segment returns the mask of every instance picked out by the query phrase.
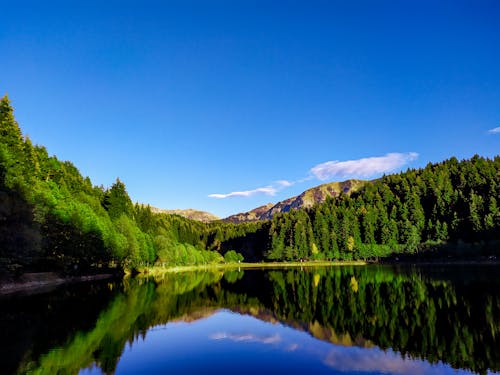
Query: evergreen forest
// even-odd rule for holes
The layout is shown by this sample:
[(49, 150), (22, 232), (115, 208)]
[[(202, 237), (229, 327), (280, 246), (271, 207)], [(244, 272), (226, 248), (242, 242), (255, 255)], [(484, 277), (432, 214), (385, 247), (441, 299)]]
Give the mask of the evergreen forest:
[(499, 207), (500, 157), (486, 158), (476, 155), (467, 160), (450, 159), (421, 168), (381, 177), (349, 195), (341, 194), (309, 209), (292, 211), (275, 216), (272, 220), (249, 223), (234, 224), (221, 221), (204, 223), (169, 214), (153, 213), (149, 206), (132, 202), (123, 183), (119, 178), (111, 187), (94, 186), (88, 177), (82, 176), (76, 166), (49, 154), (45, 147), (34, 144), (22, 131), (15, 119), (12, 104), (6, 95), (0, 101), (0, 268), (3, 275), (18, 275), (24, 272), (53, 271), (65, 274), (130, 270), (151, 266), (188, 265), (238, 261), (350, 260), (357, 259), (448, 257), (472, 258), (497, 255), (500, 241), (500, 214)]

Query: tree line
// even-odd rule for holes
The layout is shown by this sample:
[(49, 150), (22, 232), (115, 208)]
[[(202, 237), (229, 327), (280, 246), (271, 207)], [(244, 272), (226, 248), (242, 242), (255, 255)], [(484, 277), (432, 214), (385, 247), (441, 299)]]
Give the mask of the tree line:
[(413, 254), (428, 250), (442, 250), (449, 254), (464, 256), (486, 254), (494, 251), (500, 238), (500, 212), (498, 208), (500, 173), (500, 156), (490, 160), (477, 155), (468, 160), (459, 161), (454, 157), (437, 164), (428, 164), (425, 168), (409, 170), (402, 173), (385, 176), (365, 186), (349, 196), (342, 194), (308, 210), (299, 210), (276, 216), (271, 222), (269, 229), (269, 242), (267, 256), (271, 259), (348, 259), (381, 257), (396, 253)]
[[(22, 134), (9, 99), (6, 95), (0, 102), (0, 268), (14, 274), (27, 271), (53, 270), (70, 273), (101, 269), (130, 269), (154, 265), (164, 266), (222, 262), (226, 253), (233, 251), (252, 261), (272, 260), (361, 259), (420, 253), (429, 248), (441, 253), (462, 256), (496, 253), (500, 238), (500, 212), (498, 206), (500, 170), (500, 156), (489, 159), (478, 156), (460, 161), (453, 157), (443, 162), (383, 177), (370, 183), (350, 195), (342, 194), (306, 210), (295, 210), (274, 216), (273, 220), (238, 224), (220, 222), (202, 223), (173, 215), (153, 213), (149, 206), (132, 203), (124, 183), (118, 179), (111, 187), (94, 186), (88, 177), (83, 177), (73, 164), (49, 155), (45, 147), (34, 145), (28, 137)], [(230, 252), (228, 259), (242, 259)]]

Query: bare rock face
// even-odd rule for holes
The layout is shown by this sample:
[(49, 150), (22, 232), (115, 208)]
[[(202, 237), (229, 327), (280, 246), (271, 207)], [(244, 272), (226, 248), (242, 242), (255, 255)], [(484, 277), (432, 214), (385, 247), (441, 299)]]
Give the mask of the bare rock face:
[(236, 214), (221, 220), (228, 222), (237, 223), (264, 220), (270, 220), (275, 214), (287, 212), (293, 209), (302, 209), (309, 208), (315, 205), (323, 202), (329, 197), (335, 197), (342, 193), (349, 194), (359, 189), (369, 181), (362, 180), (349, 180), (341, 182), (333, 182), (321, 185), (307, 190), (299, 195), (274, 204), (270, 203), (247, 212)]

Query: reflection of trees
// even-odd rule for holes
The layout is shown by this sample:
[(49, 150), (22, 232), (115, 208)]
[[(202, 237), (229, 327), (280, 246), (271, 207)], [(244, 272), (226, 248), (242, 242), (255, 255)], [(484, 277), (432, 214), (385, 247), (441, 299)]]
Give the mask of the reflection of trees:
[[(116, 290), (109, 289), (107, 281), (62, 286), (52, 293), (36, 294), (27, 297), (17, 296), (2, 296), (0, 300), (0, 331), (2, 335), (0, 342), (1, 374), (8, 374), (15, 373), (17, 369), (24, 369), (31, 362), (56, 346), (61, 346), (68, 342), (68, 338), (74, 336), (78, 332), (90, 332), (94, 328), (99, 316), (110, 300), (116, 296)], [(19, 370), (19, 374), (27, 371)], [(33, 368), (36, 364), (30, 364)]]
[(78, 373), (81, 368), (90, 367), (95, 364), (108, 374), (114, 373), (119, 359), (127, 342), (131, 343), (139, 337), (145, 337), (148, 329), (152, 326), (165, 323), (179, 317), (185, 311), (197, 310), (202, 304), (203, 299), (198, 298), (198, 293), (207, 290), (207, 285), (215, 283), (220, 279), (221, 274), (207, 273), (201, 273), (181, 274), (167, 277), (158, 284), (139, 279), (124, 280), (124, 293), (119, 293), (99, 316), (93, 329), (86, 332), (77, 332), (73, 337), (66, 340), (66, 344), (60, 344), (39, 358), (28, 359), (19, 366), (18, 373), (47, 374), (69, 374)]
[(242, 270), (229, 270), (224, 273), (224, 279), (229, 283), (234, 283), (243, 278), (244, 274), (244, 271)]
[[(496, 296), (496, 285), (470, 285), (466, 288), (452, 286), (450, 282), (426, 280), (419, 274), (399, 275), (384, 269), (362, 268), (338, 268), (308, 273), (294, 270), (283, 272), (273, 272), (269, 274), (274, 286), (274, 297), (273, 310), (280, 318), (314, 324), (318, 323), (325, 329), (331, 329), (333, 333), (348, 334), (355, 339), (365, 338), (383, 348), (392, 348), (406, 355), (424, 358), (431, 362), (443, 361), (459, 368), (467, 368), (477, 372), (484, 372), (489, 368), (498, 370), (500, 366), (497, 339), (500, 329), (500, 302)], [(315, 275), (321, 275), (318, 285), (314, 286)]]
[(324, 269), (257, 271), (248, 271), (242, 275), (203, 272), (169, 275), (154, 281), (131, 279), (125, 282), (123, 289), (100, 315), (93, 329), (76, 334), (57, 350), (53, 350), (37, 359), (25, 362), (19, 372), (31, 370), (36, 374), (53, 373), (75, 373), (79, 369), (96, 364), (107, 373), (113, 373), (126, 343), (145, 335), (149, 327), (177, 320), (192, 321), (211, 314), (218, 308), (226, 308), (268, 321), (277, 321), (308, 332), (317, 338), (342, 345), (355, 345), (365, 347), (376, 345), (382, 348), (392, 348), (402, 354), (425, 359), (431, 362), (444, 361), (457, 368), (464, 368), (483, 373), (489, 368), (495, 370), (500, 369), (497, 337), (500, 333), (500, 302), (496, 293), (499, 284), (474, 283), (471, 278), (467, 283), (455, 283), (427, 277), (418, 272), (397, 273), (386, 267), (341, 267)]

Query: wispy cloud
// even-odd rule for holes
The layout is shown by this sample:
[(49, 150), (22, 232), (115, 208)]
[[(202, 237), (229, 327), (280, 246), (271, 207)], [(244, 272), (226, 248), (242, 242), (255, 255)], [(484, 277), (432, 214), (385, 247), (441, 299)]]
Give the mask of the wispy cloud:
[(498, 127), (488, 130), (488, 133), (491, 134), (499, 134), (500, 132), (500, 127)]
[(279, 180), (275, 183), (281, 187), (286, 188), (284, 187), (289, 187), (295, 184), (296, 183), (291, 181), (285, 180)]
[(277, 180), (272, 184), (265, 187), (258, 188), (250, 190), (240, 191), (233, 192), (225, 194), (211, 194), (207, 197), (221, 199), (233, 197), (250, 197), (259, 194), (264, 194), (270, 196), (274, 196), (278, 192), (282, 190), (295, 184), (296, 182), (285, 180)]
[(233, 197), (250, 197), (259, 194), (264, 194), (270, 196), (274, 196), (280, 191), (296, 184), (305, 182), (313, 179), (317, 179), (322, 181), (330, 179), (359, 178), (368, 178), (383, 173), (392, 172), (418, 158), (418, 154), (413, 151), (408, 153), (389, 153), (383, 156), (363, 158), (355, 160), (339, 161), (330, 161), (319, 164), (310, 169), (309, 175), (295, 181), (285, 180), (278, 180), (267, 186), (249, 190), (231, 192), (224, 194), (217, 193), (208, 195), (211, 198), (221, 199)]
[(384, 156), (363, 158), (355, 160), (341, 161), (330, 161), (316, 165), (310, 171), (317, 179), (322, 180), (337, 178), (347, 178), (354, 177), (367, 178), (379, 174), (393, 171), (416, 159), (419, 154), (411, 152), (409, 153), (389, 153)]
[(233, 197), (249, 197), (258, 194), (263, 194), (273, 196), (277, 193), (278, 189), (272, 186), (265, 186), (267, 187), (263, 187), (250, 190), (242, 191), (238, 191), (225, 194), (211, 194), (207, 197), (221, 199)]

